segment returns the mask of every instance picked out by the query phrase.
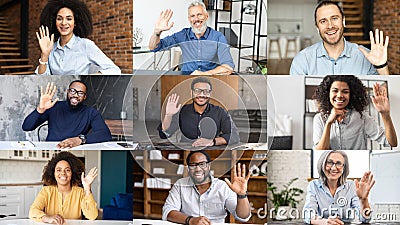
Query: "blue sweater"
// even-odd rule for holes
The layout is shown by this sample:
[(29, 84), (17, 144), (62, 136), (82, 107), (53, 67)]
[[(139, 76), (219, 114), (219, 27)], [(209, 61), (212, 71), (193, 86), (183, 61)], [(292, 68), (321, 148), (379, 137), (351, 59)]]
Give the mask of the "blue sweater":
[[(46, 121), (48, 121), (48, 135), (45, 141), (61, 141), (72, 137), (76, 137), (83, 133), (86, 137), (86, 143), (94, 143), (111, 141), (112, 137), (109, 129), (105, 123), (100, 113), (94, 108), (82, 105), (75, 109), (71, 108), (67, 101), (59, 101), (51, 108), (47, 110), (41, 115), (36, 109), (26, 117), (22, 125), (22, 129), (25, 131), (30, 131), (34, 130), (39, 126)], [(92, 133), (88, 133), (91, 129)]]

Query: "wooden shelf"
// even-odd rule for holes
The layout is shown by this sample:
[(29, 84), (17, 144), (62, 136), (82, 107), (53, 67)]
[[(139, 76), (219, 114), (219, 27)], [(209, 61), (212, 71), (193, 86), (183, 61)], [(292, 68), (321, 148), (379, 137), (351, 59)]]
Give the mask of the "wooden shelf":
[(149, 200), (148, 202), (151, 204), (164, 205), (165, 201), (159, 200)]
[(267, 176), (251, 176), (250, 179), (261, 180), (267, 180)]
[(267, 158), (240, 158), (240, 161), (262, 161), (267, 160)]
[(267, 197), (267, 193), (265, 192), (266, 193), (256, 192), (248, 192), (247, 195), (250, 196), (256, 196), (263, 197)]

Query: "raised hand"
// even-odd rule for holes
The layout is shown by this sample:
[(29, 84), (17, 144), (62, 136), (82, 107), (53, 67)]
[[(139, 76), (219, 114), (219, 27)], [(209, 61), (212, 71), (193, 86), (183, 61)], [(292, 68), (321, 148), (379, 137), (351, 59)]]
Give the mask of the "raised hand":
[(54, 44), (54, 34), (50, 34), (52, 35), (50, 36), (48, 27), (41, 26), (40, 28), (39, 26), (39, 32), (36, 32), (36, 34), (39, 44), (41, 50), (44, 57), (48, 58), (48, 56), (49, 56)]
[(375, 83), (373, 86), (373, 88), (374, 96), (371, 96), (371, 99), (374, 106), (379, 113), (389, 113), (390, 111), (390, 106), (389, 101), (387, 97), (387, 89), (384, 87), (380, 86), (380, 84), (379, 83)]
[(387, 51), (389, 42), (389, 38), (387, 35), (385, 39), (384, 38), (383, 31), (379, 31), (379, 29), (375, 29), (375, 39), (374, 36), (373, 31), (369, 32), (370, 36), (371, 46), (371, 50), (372, 51), (368, 52), (366, 50), (361, 47), (359, 47), (359, 49), (364, 55), (371, 64), (377, 66), (385, 64), (387, 61)]
[(85, 175), (83, 171), (81, 177), (82, 184), (84, 188), (89, 188), (90, 190), (90, 187), (94, 180), (98, 175), (98, 169), (95, 167), (93, 167), (87, 174), (85, 178), (84, 174)]
[(59, 99), (60, 98), (56, 98), (54, 101), (53, 98), (56, 92), (56, 87), (53, 82), (50, 83), (48, 83), (46, 88), (44, 93), (43, 91), (43, 87), (41, 87), (41, 93), (39, 105), (37, 108), (37, 110), (39, 113), (43, 113), (48, 109), (54, 106)]
[(57, 214), (53, 216), (46, 215), (42, 217), (42, 222), (47, 223), (49, 223), (59, 225), (63, 225), (65, 223), (65, 219), (61, 215)]
[(340, 123), (345, 117), (345, 113), (348, 111), (344, 109), (340, 109), (332, 108), (332, 109), (327, 120), (328, 121), (326, 122), (331, 124), (335, 122), (335, 120), (338, 120)]
[(173, 22), (169, 24), (169, 20), (170, 20), (173, 14), (173, 12), (171, 9), (167, 9), (167, 10), (161, 12), (159, 17), (157, 21), (156, 20), (155, 31), (157, 33), (159, 33), (163, 31), (167, 31), (171, 29), (172, 28), (174, 24)]
[(363, 176), (359, 182), (356, 178), (355, 183), (356, 189), (356, 193), (360, 200), (367, 200), (371, 189), (375, 183), (375, 181), (373, 178), (373, 174), (369, 171), (370, 172), (365, 172)]
[(241, 169), (241, 163), (238, 163), (238, 166), (234, 165), (233, 171), (233, 176), (230, 182), (226, 177), (225, 180), (225, 181), (232, 191), (238, 194), (239, 195), (245, 195), (247, 191), (247, 187), (248, 181), (250, 177), (250, 173), (249, 172), (246, 177), (246, 173), (246, 166), (247, 165), (243, 164)]
[(182, 105), (180, 103), (178, 106), (179, 97), (180, 96), (175, 93), (168, 97), (168, 101), (166, 107), (166, 116), (171, 116), (177, 113), (180, 109)]

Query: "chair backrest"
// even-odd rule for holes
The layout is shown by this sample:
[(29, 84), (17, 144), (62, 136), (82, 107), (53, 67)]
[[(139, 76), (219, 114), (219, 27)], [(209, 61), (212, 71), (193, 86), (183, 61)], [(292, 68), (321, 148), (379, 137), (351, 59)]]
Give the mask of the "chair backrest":
[(40, 125), (37, 129), (37, 135), (39, 143), (41, 141), (45, 141), (47, 136), (48, 130), (48, 124), (47, 123)]

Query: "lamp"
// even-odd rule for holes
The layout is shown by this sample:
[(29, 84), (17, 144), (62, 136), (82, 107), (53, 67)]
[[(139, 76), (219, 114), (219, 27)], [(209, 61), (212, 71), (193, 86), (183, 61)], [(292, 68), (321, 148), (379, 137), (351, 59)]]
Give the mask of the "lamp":
[(250, 3), (248, 4), (242, 9), (242, 13), (244, 12), (246, 14), (251, 15), (255, 15), (256, 13), (256, 6), (253, 4)]

